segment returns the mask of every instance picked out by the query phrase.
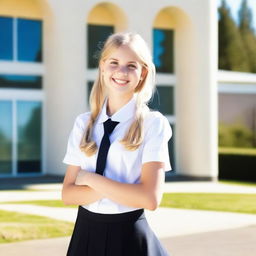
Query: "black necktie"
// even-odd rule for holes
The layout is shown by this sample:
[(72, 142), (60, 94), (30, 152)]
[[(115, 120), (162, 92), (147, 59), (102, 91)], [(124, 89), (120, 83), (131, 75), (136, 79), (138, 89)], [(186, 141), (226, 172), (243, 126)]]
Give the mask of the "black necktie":
[(110, 144), (109, 136), (113, 131), (116, 126), (119, 122), (111, 121), (113, 120), (109, 119), (103, 123), (104, 125), (104, 133), (99, 149), (96, 166), (96, 173), (103, 175), (104, 170), (106, 165), (107, 155), (109, 150)]

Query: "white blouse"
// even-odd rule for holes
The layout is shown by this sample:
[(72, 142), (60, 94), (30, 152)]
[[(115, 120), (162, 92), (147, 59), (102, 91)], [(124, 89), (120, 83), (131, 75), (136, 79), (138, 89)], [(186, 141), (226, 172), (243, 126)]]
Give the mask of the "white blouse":
[[(111, 179), (119, 182), (132, 184), (140, 182), (141, 169), (144, 163), (153, 161), (164, 162), (165, 166), (165, 171), (171, 170), (170, 160), (169, 162), (168, 141), (172, 135), (172, 130), (167, 119), (160, 112), (148, 112), (145, 117), (144, 124), (144, 128), (145, 134), (144, 141), (138, 149), (134, 151), (129, 151), (119, 142), (124, 136), (127, 130), (134, 120), (136, 104), (136, 100), (134, 96), (130, 101), (111, 117), (111, 120), (119, 122), (110, 137), (111, 145), (109, 149), (104, 176)], [(76, 119), (68, 140), (67, 151), (63, 161), (64, 164), (79, 166), (83, 169), (91, 172), (95, 172), (96, 168), (97, 153), (89, 157), (80, 151), (79, 145), (90, 116), (90, 111), (79, 115)], [(136, 209), (115, 202), (107, 198), (104, 198), (88, 205), (83, 205), (83, 207), (93, 212), (102, 213), (119, 213), (131, 211)], [(96, 121), (93, 132), (93, 138), (99, 148), (100, 143), (104, 133), (103, 123), (109, 118), (106, 111), (106, 100), (103, 107)]]

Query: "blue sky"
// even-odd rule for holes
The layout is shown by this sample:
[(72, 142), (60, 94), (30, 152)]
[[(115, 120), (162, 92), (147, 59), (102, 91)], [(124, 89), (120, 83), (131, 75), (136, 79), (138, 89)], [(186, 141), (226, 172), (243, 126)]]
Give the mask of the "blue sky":
[[(230, 8), (233, 16), (235, 19), (236, 21), (237, 19), (237, 14), (242, 0), (226, 0), (226, 2)], [(253, 12), (253, 22), (255, 30), (256, 30), (256, 0), (247, 0), (248, 4), (249, 5)], [(221, 4), (221, 0), (217, 0), (219, 5)]]

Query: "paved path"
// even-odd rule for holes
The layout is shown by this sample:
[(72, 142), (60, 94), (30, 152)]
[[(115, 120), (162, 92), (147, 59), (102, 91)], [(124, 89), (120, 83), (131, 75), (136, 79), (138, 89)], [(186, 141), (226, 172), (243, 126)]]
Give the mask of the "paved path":
[[(161, 239), (161, 241), (165, 247), (172, 256), (255, 256), (256, 246), (256, 225), (247, 227), (236, 229), (202, 233), (191, 235), (174, 237)], [(6, 244), (0, 245), (0, 256), (18, 256), (22, 255), (29, 256), (65, 256), (70, 237), (63, 237), (65, 238), (46, 239), (21, 242), (13, 244)]]
[(256, 226), (249, 226), (247, 227), (235, 229), (224, 230), (212, 232), (201, 233), (192, 235), (173, 237), (166, 239), (161, 239), (161, 241), (168, 251), (174, 256), (255, 256), (256, 248)]

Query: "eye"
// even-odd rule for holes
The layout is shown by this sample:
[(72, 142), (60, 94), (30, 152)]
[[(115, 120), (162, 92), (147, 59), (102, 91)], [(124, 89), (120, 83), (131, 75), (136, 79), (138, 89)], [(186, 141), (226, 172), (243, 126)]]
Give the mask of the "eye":
[(118, 62), (116, 61), (110, 61), (110, 65), (118, 65)]
[(134, 64), (130, 64), (127, 66), (131, 69), (137, 69), (137, 66)]

